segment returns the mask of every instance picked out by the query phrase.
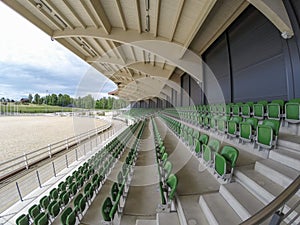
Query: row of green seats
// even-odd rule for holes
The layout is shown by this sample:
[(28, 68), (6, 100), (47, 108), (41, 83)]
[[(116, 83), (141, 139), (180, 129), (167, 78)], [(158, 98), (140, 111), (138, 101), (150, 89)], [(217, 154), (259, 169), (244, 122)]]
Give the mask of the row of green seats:
[(174, 210), (174, 199), (178, 184), (178, 180), (176, 176), (177, 175), (172, 174), (172, 170), (173, 166), (171, 162), (169, 161), (168, 160), (168, 155), (157, 127), (155, 120), (153, 118), (151, 119), (153, 128), (155, 145), (157, 165), (158, 165), (159, 182), (159, 187), (161, 198), (161, 204), (159, 207), (160, 210), (165, 211), (170, 211)]
[(188, 145), (193, 154), (197, 157), (201, 159), (207, 167), (213, 167), (215, 174), (226, 182), (230, 182), (238, 158), (239, 152), (237, 149), (231, 146), (223, 146), (221, 149), (221, 144), (218, 140), (211, 138), (206, 134), (200, 134), (199, 130), (194, 130), (193, 128), (185, 126), (181, 126), (181, 123), (171, 118), (161, 114), (162, 119), (166, 122), (167, 126), (180, 138)]
[(137, 156), (140, 139), (144, 129), (145, 123), (146, 122), (143, 122), (141, 128), (138, 133), (137, 137), (131, 149), (126, 158), (125, 162), (122, 167), (118, 174), (117, 179), (118, 182), (114, 182), (111, 188), (111, 197), (108, 196), (103, 202), (101, 212), (102, 210), (102, 215), (104, 222), (111, 222), (114, 220), (116, 213), (121, 213), (122, 206), (120, 204), (121, 199), (125, 197), (124, 193), (126, 188), (128, 185), (128, 180), (130, 180), (132, 175), (131, 173), (135, 163)]
[[(105, 176), (105, 174), (108, 170), (108, 167), (112, 165), (112, 161), (110, 160), (105, 161), (105, 159), (109, 156), (108, 151), (114, 143), (119, 140), (115, 139), (101, 150), (95, 155), (102, 161), (104, 160), (106, 163), (104, 165), (105, 169), (101, 168), (98, 173), (94, 174), (99, 168), (92, 164), (95, 160), (90, 160), (82, 165), (63, 181), (59, 183), (57, 188), (52, 189), (47, 196), (43, 196), (40, 200), (39, 204), (35, 204), (30, 207), (27, 214), (23, 214), (16, 219), (16, 225), (27, 225), (32, 223), (41, 225), (48, 224), (56, 218), (60, 212), (62, 210), (66, 207), (72, 198), (74, 198), (77, 193), (81, 191), (85, 183), (87, 182), (84, 188), (84, 198), (89, 199), (93, 196), (94, 191), (98, 189)], [(131, 129), (135, 129), (138, 125), (133, 125), (123, 132), (120, 136), (126, 139), (125, 136), (131, 133)], [(62, 215), (62, 219), (66, 222), (68, 217), (65, 213), (71, 211), (67, 208)], [(82, 210), (83, 203), (79, 200), (75, 203), (80, 202)], [(91, 184), (89, 181), (94, 173)], [(70, 221), (72, 220), (73, 216), (70, 217)], [(78, 213), (76, 209), (74, 213)], [(124, 140), (125, 144), (128, 141)], [(75, 200), (79, 198), (77, 196)], [(95, 159), (95, 156), (92, 157)], [(73, 211), (71, 214), (73, 215)]]
[(198, 120), (198, 117), (204, 117), (208, 115), (212, 117), (215, 116), (240, 116), (244, 118), (248, 118), (252, 117), (261, 120), (266, 119), (264, 118), (278, 120), (283, 119), (290, 123), (300, 123), (300, 98), (295, 98), (297, 99), (292, 99), (286, 102), (282, 99), (274, 100), (270, 102), (264, 100), (256, 102), (236, 103), (220, 104), (216, 104), (193, 106), (172, 108), (166, 109), (165, 112), (182, 119), (182, 120), (193, 123)]

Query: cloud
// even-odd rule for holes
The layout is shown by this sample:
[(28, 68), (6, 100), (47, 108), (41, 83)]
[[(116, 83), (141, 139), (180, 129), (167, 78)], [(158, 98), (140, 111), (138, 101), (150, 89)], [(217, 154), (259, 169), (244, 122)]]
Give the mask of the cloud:
[[(0, 53), (0, 84), (0, 96), (19, 99), (28, 95), (28, 93), (47, 93), (46, 90), (50, 93), (64, 93), (74, 95), (81, 81), (91, 70), (89, 65), (71, 52), (55, 41), (51, 41), (50, 37), (5, 5), (0, 2), (0, 24), (1, 30)], [(97, 77), (104, 77), (105, 82), (110, 84), (101, 90), (101, 86), (97, 88), (99, 92), (108, 92), (116, 88), (112, 81), (106, 79), (102, 74), (95, 70), (93, 70)]]

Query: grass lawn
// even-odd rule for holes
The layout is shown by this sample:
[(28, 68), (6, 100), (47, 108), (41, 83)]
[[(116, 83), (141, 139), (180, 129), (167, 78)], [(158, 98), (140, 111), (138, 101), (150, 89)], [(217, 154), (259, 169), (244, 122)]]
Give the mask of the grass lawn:
[(0, 112), (3, 113), (8, 111), (10, 114), (10, 112), (27, 113), (45, 113), (64, 112), (72, 112), (73, 109), (68, 107), (53, 106), (45, 105), (46, 104), (41, 105), (31, 104), (25, 105), (21, 104), (17, 105), (13, 103), (8, 103), (8, 105), (4, 105), (0, 104)]

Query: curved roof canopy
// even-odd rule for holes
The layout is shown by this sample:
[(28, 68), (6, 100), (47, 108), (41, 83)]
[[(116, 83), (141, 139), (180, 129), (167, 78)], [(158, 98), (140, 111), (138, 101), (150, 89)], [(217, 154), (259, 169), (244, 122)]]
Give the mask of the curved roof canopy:
[[(241, 13), (251, 3), (268, 17), (281, 32), (284, 38), (292, 37), (293, 33), (285, 8), (281, 0), (186, 0), (25, 0), (3, 0), (3, 2), (26, 18), (64, 46), (94, 67), (118, 85), (118, 89), (115, 94), (131, 101), (155, 97), (165, 85), (158, 85), (157, 80), (152, 82), (153, 78), (173, 80), (185, 72), (189, 72), (186, 65), (180, 65), (185, 59), (190, 60), (187, 52), (190, 51), (194, 54), (200, 56)], [(201, 82), (201, 73), (197, 78)], [(143, 78), (150, 78), (149, 82)]]

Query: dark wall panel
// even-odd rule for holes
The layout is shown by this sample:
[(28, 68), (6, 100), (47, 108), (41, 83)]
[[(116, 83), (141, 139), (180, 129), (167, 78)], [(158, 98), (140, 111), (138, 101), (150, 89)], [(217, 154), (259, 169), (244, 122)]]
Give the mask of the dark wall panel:
[(202, 103), (201, 100), (202, 92), (201, 94), (201, 89), (200, 87), (194, 79), (190, 76), (189, 75), (190, 81), (190, 95), (191, 99), (190, 104), (193, 105), (198, 105)]
[(190, 85), (189, 80), (189, 76), (186, 74), (184, 74), (181, 78), (181, 105), (184, 106), (188, 106), (190, 104), (189, 99), (189, 89)]
[(236, 102), (255, 101), (261, 99), (271, 100), (276, 98), (287, 99), (287, 89), (285, 69), (285, 64), (283, 56), (283, 48), (281, 35), (276, 27), (263, 15), (253, 7), (249, 7), (238, 20), (237, 19), (228, 31), (229, 45), (230, 52), (233, 84), (233, 101)]
[[(231, 100), (230, 70), (229, 59), (227, 42), (225, 33), (217, 39), (217, 40), (206, 52), (203, 57), (206, 64), (209, 68), (205, 68), (205, 72), (204, 77), (205, 75), (205, 94), (207, 99), (209, 99), (210, 103), (217, 103), (221, 101), (230, 102)], [(220, 89), (221, 87), (221, 92), (215, 90)], [(221, 94), (223, 96), (217, 96)]]

